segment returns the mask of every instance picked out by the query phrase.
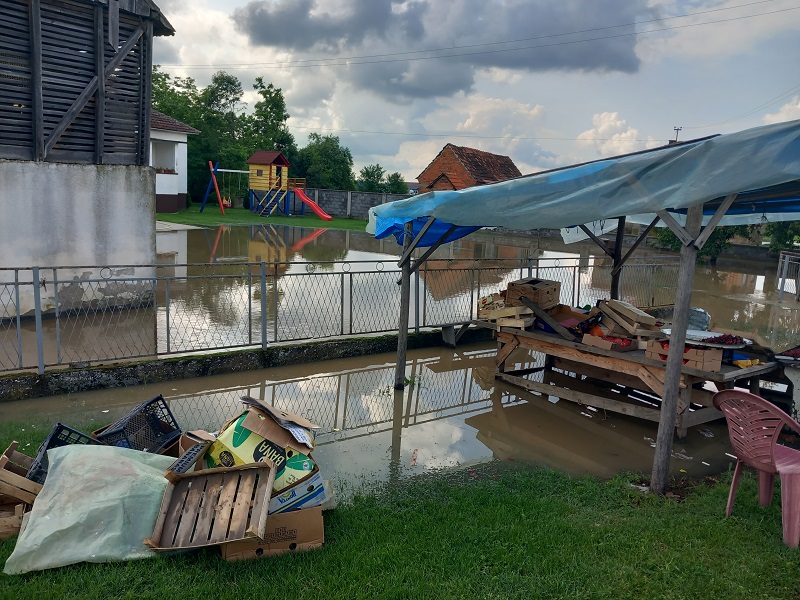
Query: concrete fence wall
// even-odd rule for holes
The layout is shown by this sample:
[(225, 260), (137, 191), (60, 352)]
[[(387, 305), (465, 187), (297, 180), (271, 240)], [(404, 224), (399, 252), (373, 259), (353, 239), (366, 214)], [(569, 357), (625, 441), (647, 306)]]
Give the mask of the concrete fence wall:
[(389, 202), (410, 197), (410, 194), (393, 194), (335, 190), (329, 190), (309, 188), (306, 192), (308, 196), (317, 202), (324, 211), (333, 216), (367, 219), (369, 208)]

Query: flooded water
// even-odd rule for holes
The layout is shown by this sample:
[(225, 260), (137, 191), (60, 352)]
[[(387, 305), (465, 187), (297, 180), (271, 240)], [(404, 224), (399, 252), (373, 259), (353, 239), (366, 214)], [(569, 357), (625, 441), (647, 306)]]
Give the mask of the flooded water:
[[(26, 427), (48, 427), (58, 421), (89, 431), (108, 424), (144, 400), (163, 393), (183, 430), (214, 430), (243, 410), (239, 398), (247, 395), (309, 418), (320, 426), (314, 457), (326, 477), (334, 481), (340, 489), (355, 489), (375, 481), (388, 481), (421, 473), (498, 460), (526, 461), (580, 474), (608, 477), (625, 470), (650, 472), (657, 425), (552, 398), (543, 398), (494, 380), (494, 344), (485, 343), (463, 347), (455, 351), (436, 349), (416, 350), (410, 353), (406, 376), (412, 383), (400, 393), (393, 389), (395, 355), (388, 354), (179, 381), (163, 384), (113, 389), (5, 404), (2, 419)], [(727, 469), (731, 461), (724, 421), (690, 429), (687, 440), (675, 444), (671, 470), (676, 474), (702, 475)], [(533, 358), (522, 354), (511, 359), (527, 365)]]
[[(148, 398), (163, 393), (182, 428), (214, 430), (241, 411), (240, 396), (248, 395), (302, 415), (321, 425), (314, 456), (325, 476), (345, 488), (494, 460), (525, 460), (579, 474), (607, 477), (625, 470), (649, 472), (652, 463), (657, 424), (522, 391), (494, 380), (494, 344), (469, 345), (454, 351), (438, 348), (410, 352), (406, 375), (411, 384), (401, 393), (393, 390), (395, 356), (391, 354), (332, 361), (33, 400), (3, 404), (2, 421), (47, 427), (58, 421), (88, 430), (107, 424)], [(393, 266), (400, 248), (393, 240), (377, 240), (359, 232), (264, 226), (162, 231), (158, 234), (159, 264), (170, 265), (272, 261), (293, 262), (299, 269), (314, 261), (373, 261)], [(757, 336), (777, 350), (797, 345), (800, 329), (798, 304), (790, 294), (779, 302), (775, 284), (776, 263), (721, 259), (716, 267), (698, 267), (692, 304), (710, 312), (713, 325)], [(585, 263), (606, 261), (593, 244), (564, 245), (559, 238), (543, 237), (525, 238), (490, 233), (463, 239), (440, 249), (433, 258), (448, 265), (480, 258), (571, 258)], [(687, 439), (674, 445), (672, 473), (696, 476), (723, 471), (731, 464), (730, 448), (723, 420), (690, 429)], [(509, 360), (528, 367), (541, 357), (513, 354)]]

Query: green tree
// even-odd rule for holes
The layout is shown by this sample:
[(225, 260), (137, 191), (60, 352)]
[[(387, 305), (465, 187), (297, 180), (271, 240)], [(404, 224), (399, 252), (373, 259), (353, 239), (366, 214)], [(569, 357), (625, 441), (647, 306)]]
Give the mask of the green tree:
[[(731, 246), (730, 240), (737, 236), (750, 238), (750, 228), (744, 224), (739, 226), (716, 227), (701, 250), (697, 253), (697, 262), (702, 262), (707, 260), (712, 264), (716, 264), (719, 255), (726, 249)], [(659, 246), (678, 252), (683, 244), (668, 227), (657, 228), (656, 239)]]
[(297, 156), (297, 149), (294, 137), (288, 130), (287, 122), (290, 116), (287, 110), (282, 90), (271, 83), (265, 84), (263, 77), (257, 77), (253, 87), (261, 99), (255, 103), (253, 111), (247, 122), (248, 132), (248, 142), (252, 151), (263, 150), (276, 150), (281, 151), (290, 163), (295, 163)]
[(296, 177), (306, 177), (308, 187), (326, 189), (355, 190), (355, 180), (353, 174), (353, 159), (349, 149), (340, 145), (339, 136), (310, 133), (308, 145), (299, 151), (297, 163)]
[(770, 251), (776, 253), (782, 250), (791, 249), (795, 248), (795, 242), (800, 236), (800, 222), (796, 221), (782, 222), (768, 223), (765, 229), (765, 234), (770, 238)]
[(356, 183), (359, 190), (366, 192), (386, 192), (386, 187), (384, 179), (386, 172), (384, 168), (379, 164), (364, 166), (360, 172)]
[(409, 194), (409, 189), (402, 175), (399, 172), (395, 172), (388, 175), (386, 179), (386, 192), (393, 194)]

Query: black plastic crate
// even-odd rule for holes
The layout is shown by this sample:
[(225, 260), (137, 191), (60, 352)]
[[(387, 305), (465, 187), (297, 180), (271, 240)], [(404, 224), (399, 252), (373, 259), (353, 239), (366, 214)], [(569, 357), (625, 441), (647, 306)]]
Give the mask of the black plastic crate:
[(181, 435), (181, 430), (162, 395), (160, 395), (141, 404), (119, 420), (94, 434), (96, 439), (107, 445), (115, 446), (156, 453), (166, 447)]
[(64, 446), (77, 444), (88, 445), (100, 445), (100, 442), (85, 434), (60, 423), (57, 423), (46, 439), (40, 446), (26, 477), (41, 484), (44, 483), (48, 469), (47, 451), (50, 449)]

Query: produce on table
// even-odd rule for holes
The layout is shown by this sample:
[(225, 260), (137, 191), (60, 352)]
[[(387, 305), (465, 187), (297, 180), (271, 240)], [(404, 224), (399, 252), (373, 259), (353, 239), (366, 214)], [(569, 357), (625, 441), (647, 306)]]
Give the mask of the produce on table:
[(744, 339), (740, 336), (727, 334), (722, 335), (709, 338), (702, 340), (706, 343), (710, 343), (728, 345), (740, 345), (745, 343)]
[(631, 339), (627, 338), (611, 336), (603, 336), (602, 339), (618, 345), (622, 347), (627, 347), (631, 345), (632, 341)]
[(786, 356), (788, 357), (800, 359), (800, 347), (797, 347), (780, 353), (780, 356)]

